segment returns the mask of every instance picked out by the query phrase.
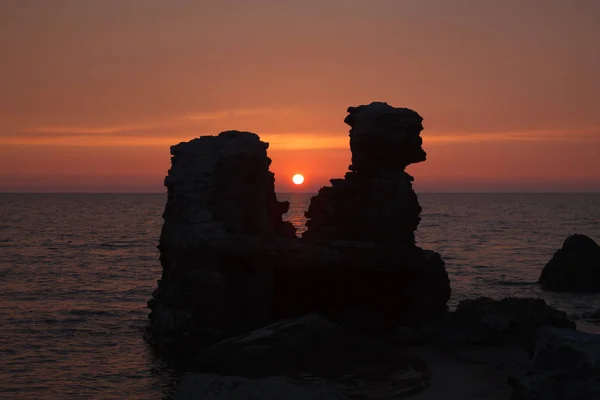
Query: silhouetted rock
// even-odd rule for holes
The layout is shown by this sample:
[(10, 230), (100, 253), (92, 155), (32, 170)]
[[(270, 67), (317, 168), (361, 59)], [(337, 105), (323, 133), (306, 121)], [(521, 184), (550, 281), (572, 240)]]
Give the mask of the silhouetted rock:
[(561, 328), (576, 329), (576, 324), (568, 318), (566, 313), (547, 305), (543, 299), (529, 298), (517, 298), (511, 297), (499, 300), (495, 300), (484, 297), (460, 301), (453, 317), (462, 325), (461, 330), (468, 332), (472, 335), (472, 339), (480, 343), (495, 344), (515, 344), (530, 345), (533, 338), (538, 329), (544, 326), (549, 326)]
[(542, 271), (538, 283), (541, 283), (543, 289), (559, 292), (600, 292), (600, 246), (587, 236), (579, 234), (575, 234), (567, 238), (563, 244), (562, 248), (555, 252), (552, 258), (546, 265)]
[(425, 160), (425, 153), (421, 147), (422, 118), (412, 110), (394, 108), (384, 103), (373, 103), (367, 106), (351, 107), (346, 121), (351, 127), (352, 169), (343, 180), (332, 180), (332, 187), (323, 189), (312, 200), (307, 213), (309, 227), (303, 238), (298, 240), (291, 224), (280, 218), (290, 204), (276, 201), (273, 174), (269, 171), (268, 144), (260, 141), (257, 135), (248, 132), (230, 131), (214, 136), (205, 136), (172, 147), (172, 166), (165, 181), (168, 196), (159, 246), (163, 275), (148, 305), (152, 309), (148, 339), (159, 348), (178, 348), (185, 351), (243, 333), (278, 320), (317, 312), (354, 331), (382, 333), (400, 325), (413, 325), (434, 319), (446, 312), (451, 289), (442, 258), (436, 253), (415, 246), (414, 232), (418, 226), (421, 209), (411, 184), (412, 178), (403, 170), (408, 164)]
[(358, 107), (350, 107), (345, 122), (351, 126), (350, 135), (350, 143), (352, 155), (352, 164), (344, 179), (331, 179), (331, 187), (321, 187), (317, 196), (313, 197), (306, 213), (308, 230), (302, 235), (304, 239), (314, 241), (349, 240), (355, 241), (378, 242), (404, 246), (415, 244), (414, 232), (419, 224), (421, 208), (412, 187), (413, 178), (403, 170), (407, 165), (425, 160), (426, 155), (421, 146), (422, 119), (416, 112), (406, 108), (395, 108), (385, 103), (376, 102)]
[(246, 331), (271, 321), (273, 285), (271, 271), (261, 268), (262, 242), (275, 237), (295, 237), (295, 230), (289, 222), (283, 222), (281, 216), (290, 204), (277, 202), (274, 191), (274, 175), (269, 170), (270, 160), (265, 152), (269, 144), (260, 141), (257, 135), (248, 132), (228, 131), (215, 136), (205, 136), (172, 147), (172, 166), (165, 180), (168, 194), (159, 246), (163, 275), (148, 305), (152, 310), (150, 317), (150, 337), (156, 345), (168, 345), (178, 342), (201, 344)]
[[(416, 248), (414, 232), (419, 225), (421, 208), (412, 186), (413, 178), (404, 171), (407, 165), (425, 160), (426, 155), (421, 146), (422, 119), (416, 112), (406, 108), (395, 108), (385, 103), (375, 102), (368, 105), (350, 107), (345, 122), (351, 126), (350, 137), (352, 164), (344, 179), (331, 179), (331, 186), (321, 188), (318, 194), (312, 198), (307, 213), (307, 229), (302, 237), (302, 241), (326, 247), (332, 252), (341, 254), (336, 266), (320, 273), (311, 270), (305, 281), (312, 281), (311, 287), (321, 304), (332, 304), (326, 297), (337, 298), (337, 309), (352, 310), (346, 316), (354, 315), (364, 319), (369, 314), (364, 310), (371, 309), (373, 313), (371, 320), (381, 325), (419, 323), (443, 314), (450, 295), (450, 284), (443, 260), (437, 253)], [(294, 279), (303, 279), (293, 272)], [(328, 293), (318, 287), (328, 288)]]
[(180, 384), (174, 400), (299, 400), (343, 400), (347, 398), (334, 385), (323, 383), (308, 383), (301, 385), (291, 383), (282, 378), (274, 378), (252, 379), (235, 376), (223, 376), (211, 374), (187, 373)]
[(345, 118), (344, 122), (351, 126), (350, 135), (350, 145), (352, 153), (352, 171), (369, 172), (379, 172), (400, 171), (410, 164), (425, 161), (427, 153), (421, 148), (422, 140), (419, 133), (423, 130), (422, 122), (423, 118), (416, 112), (407, 108), (395, 108), (383, 102), (374, 102), (370, 104), (347, 108), (349, 115)]
[(513, 376), (509, 379), (509, 383), (514, 389), (513, 400), (571, 400), (596, 399), (600, 398), (600, 335), (591, 334), (567, 329), (563, 329), (545, 326), (536, 333), (532, 359), (526, 373)]

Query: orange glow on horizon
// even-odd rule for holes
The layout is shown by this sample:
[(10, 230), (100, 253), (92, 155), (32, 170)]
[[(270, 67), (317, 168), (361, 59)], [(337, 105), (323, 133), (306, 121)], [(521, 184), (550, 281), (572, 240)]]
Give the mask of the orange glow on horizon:
[[(600, 52), (594, 52), (600, 33), (600, 2), (555, 2), (542, 10), (536, 2), (513, 2), (472, 4), (435, 0), (427, 7), (416, 1), (387, 1), (385, 7), (375, 7), (369, 2), (345, 3), (343, 13), (335, 2), (298, 7), (290, 2), (265, 0), (265, 7), (253, 7), (251, 2), (242, 2), (232, 9), (225, 2), (173, 4), (156, 0), (147, 0), (143, 13), (127, 2), (70, 2), (68, 7), (35, 7), (21, 1), (0, 4), (0, 37), (4, 55), (0, 68), (0, 191), (78, 190), (101, 191), (163, 191), (162, 181), (170, 166), (169, 146), (198, 137), (233, 129), (255, 132), (267, 143), (278, 191), (315, 192), (332, 178), (343, 178), (351, 161), (347, 124), (343, 123), (348, 107), (378, 101), (416, 110), (424, 119), (423, 144), (428, 161), (407, 167), (415, 179), (415, 188), (454, 190), (514, 190), (600, 191), (600, 96)], [(289, 178), (299, 171), (310, 179), (297, 186)]]

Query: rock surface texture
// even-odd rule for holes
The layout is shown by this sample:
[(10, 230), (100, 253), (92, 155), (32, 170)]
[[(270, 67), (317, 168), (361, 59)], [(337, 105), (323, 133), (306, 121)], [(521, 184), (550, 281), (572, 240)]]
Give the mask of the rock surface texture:
[(580, 234), (576, 234), (567, 238), (564, 242), (562, 248), (555, 252), (552, 258), (543, 269), (538, 282), (546, 290), (558, 292), (600, 292), (600, 246), (592, 239), (587, 236)]

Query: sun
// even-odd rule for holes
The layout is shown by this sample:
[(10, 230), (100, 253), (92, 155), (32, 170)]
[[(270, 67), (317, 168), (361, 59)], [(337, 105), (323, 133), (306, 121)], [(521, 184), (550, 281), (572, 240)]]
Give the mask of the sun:
[(292, 178), (293, 183), (297, 185), (299, 185), (303, 183), (304, 182), (304, 178), (303, 175), (299, 174), (295, 174)]

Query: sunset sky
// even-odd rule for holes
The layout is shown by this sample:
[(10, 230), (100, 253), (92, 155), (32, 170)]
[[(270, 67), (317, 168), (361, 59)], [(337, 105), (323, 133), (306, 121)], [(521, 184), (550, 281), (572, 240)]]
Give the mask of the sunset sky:
[[(378, 101), (414, 109), (424, 117), (423, 139), (428, 161), (408, 167), (418, 191), (600, 191), (600, 1), (592, 0), (343, 0), (212, 0), (0, 0), (0, 192), (163, 192), (163, 180), (170, 163), (169, 146), (202, 135), (233, 129), (253, 131), (269, 142), (277, 191), (315, 191), (334, 177), (342, 177), (350, 163), (348, 126), (343, 123), (347, 107)], [(307, 181), (295, 189), (290, 177), (301, 172)]]

